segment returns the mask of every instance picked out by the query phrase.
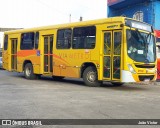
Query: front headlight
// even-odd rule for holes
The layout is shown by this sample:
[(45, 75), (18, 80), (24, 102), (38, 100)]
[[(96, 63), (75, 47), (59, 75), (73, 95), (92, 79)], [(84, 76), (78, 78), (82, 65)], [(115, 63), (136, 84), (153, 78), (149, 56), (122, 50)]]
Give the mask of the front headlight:
[(131, 64), (128, 64), (129, 71), (134, 74), (136, 73), (136, 72), (132, 66)]

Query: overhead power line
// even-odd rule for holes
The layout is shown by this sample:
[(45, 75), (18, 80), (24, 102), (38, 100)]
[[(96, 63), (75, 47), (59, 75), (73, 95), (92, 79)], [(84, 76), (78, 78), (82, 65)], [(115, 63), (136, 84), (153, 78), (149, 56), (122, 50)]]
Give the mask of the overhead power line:
[[(65, 12), (61, 11), (63, 10), (59, 10), (56, 8), (52, 8), (54, 7), (49, 5), (45, 2), (47, 1), (40, 0), (37, 0), (37, 3), (41, 3), (40, 4), (49, 8), (53, 11), (55, 11), (65, 16), (65, 17), (69, 17), (67, 16), (72, 14), (69, 14)], [(72, 17), (69, 18), (73, 18), (75, 20), (79, 20), (77, 18), (72, 15)], [(70, 20), (71, 22), (71, 19)]]

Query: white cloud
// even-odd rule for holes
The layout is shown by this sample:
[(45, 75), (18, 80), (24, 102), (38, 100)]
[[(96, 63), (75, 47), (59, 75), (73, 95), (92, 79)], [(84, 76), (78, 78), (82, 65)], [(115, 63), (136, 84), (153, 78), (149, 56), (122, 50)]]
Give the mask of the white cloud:
[(45, 25), (51, 24), (64, 23), (69, 22), (69, 14), (73, 15), (72, 16), (72, 21), (78, 21), (80, 16), (81, 16), (86, 20), (99, 18), (106, 17), (107, 13), (106, 12), (107, 5), (106, 0), (4, 0), (0, 0), (1, 5), (0, 12), (1, 19), (0, 21), (0, 25), (4, 27), (29, 27)]
[(0, 27), (7, 27), (24, 28), (41, 26), (57, 24), (66, 23), (70, 22), (69, 21), (69, 16), (71, 13), (71, 22), (75, 22), (79, 20), (80, 16), (82, 16), (84, 20), (89, 20), (94, 19), (107, 17), (107, 1), (105, 0), (0, 0), (1, 5), (0, 12), (1, 19), (0, 20)]

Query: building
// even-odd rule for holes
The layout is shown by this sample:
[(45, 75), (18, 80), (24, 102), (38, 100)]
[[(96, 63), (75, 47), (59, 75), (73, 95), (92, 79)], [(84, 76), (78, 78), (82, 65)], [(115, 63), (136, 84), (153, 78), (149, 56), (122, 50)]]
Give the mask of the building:
[(124, 16), (129, 17), (142, 21), (146, 22), (152, 25), (154, 29), (159, 30), (160, 30), (160, 0), (108, 0), (108, 17), (119, 16)]
[[(158, 57), (157, 64), (157, 71), (160, 72), (160, 0), (108, 0), (108, 17), (119, 16), (124, 16), (128, 17), (141, 21), (148, 23), (152, 25), (155, 31), (157, 50), (157, 59)], [(160, 75), (158, 72), (157, 75), (157, 79), (160, 80)]]

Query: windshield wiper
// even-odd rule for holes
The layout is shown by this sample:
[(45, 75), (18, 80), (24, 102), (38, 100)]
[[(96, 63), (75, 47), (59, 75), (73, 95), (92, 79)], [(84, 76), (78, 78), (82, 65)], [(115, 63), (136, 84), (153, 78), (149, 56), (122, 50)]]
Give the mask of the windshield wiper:
[(139, 29), (135, 29), (137, 33), (142, 40), (144, 46), (144, 48), (146, 43), (144, 43), (148, 41), (141, 35), (141, 33), (137, 30)]
[[(148, 38), (149, 38), (149, 41), (147, 41), (148, 44), (150, 44), (150, 41), (151, 41), (151, 32), (147, 34), (146, 38), (148, 40)], [(149, 37), (150, 37), (150, 38)]]

